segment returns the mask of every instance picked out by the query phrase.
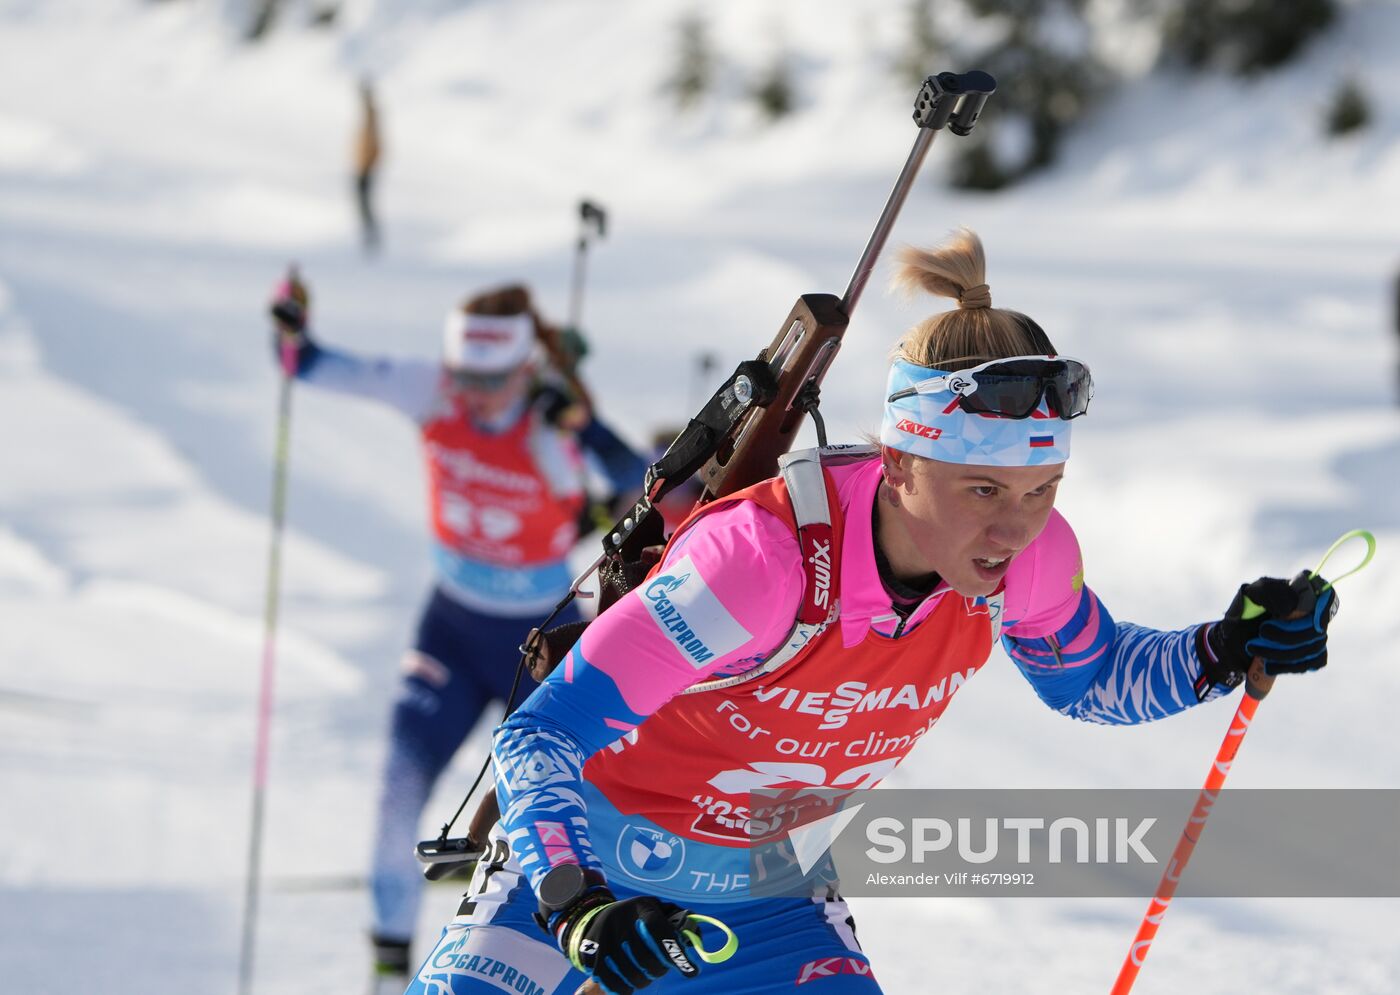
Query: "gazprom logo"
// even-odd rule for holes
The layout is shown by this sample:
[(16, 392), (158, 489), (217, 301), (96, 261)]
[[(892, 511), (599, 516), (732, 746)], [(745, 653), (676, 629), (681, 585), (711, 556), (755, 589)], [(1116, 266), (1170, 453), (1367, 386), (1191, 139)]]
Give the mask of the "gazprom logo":
[(653, 580), (646, 589), (647, 600), (656, 601), (664, 597), (678, 588), (688, 580), (690, 573), (685, 573), (678, 577), (671, 575), (663, 575)]
[(669, 571), (653, 578), (636, 592), (649, 615), (667, 639), (690, 665), (698, 670), (716, 658), (737, 650), (751, 639), (751, 635), (734, 617), (707, 584), (688, 555), (669, 565)]
[(654, 579), (646, 588), (645, 595), (654, 618), (671, 637), (678, 647), (696, 664), (703, 664), (716, 655), (693, 630), (677, 605), (668, 597), (687, 582), (692, 574), (687, 572), (678, 576), (672, 575), (663, 575)]

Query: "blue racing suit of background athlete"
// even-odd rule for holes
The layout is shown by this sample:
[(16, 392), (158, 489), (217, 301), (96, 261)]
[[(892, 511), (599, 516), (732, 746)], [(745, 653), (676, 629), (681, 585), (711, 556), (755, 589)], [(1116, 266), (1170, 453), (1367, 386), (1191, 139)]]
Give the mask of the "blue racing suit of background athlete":
[[(424, 878), (412, 851), (419, 838), (419, 819), (435, 782), (489, 703), (507, 699), (525, 634), (540, 622), (572, 583), (565, 558), (529, 566), (510, 566), (473, 559), (433, 538), (437, 580), (420, 617), (392, 714), (389, 747), (382, 778), (371, 877), (374, 939), (406, 945), (413, 935)], [(298, 359), (297, 378), (315, 386), (388, 404), (421, 425), (440, 411), (449, 382), (439, 362), (364, 357), (304, 340)], [(646, 464), (602, 422), (594, 417), (575, 437), (613, 492), (624, 494), (640, 487)], [(476, 425), (486, 432), (511, 430), (524, 418), (533, 419), (527, 442), (535, 466), (545, 475), (571, 473), (560, 447), (568, 443), (564, 432), (548, 422), (539, 405), (524, 400), (492, 425)], [(532, 692), (535, 683), (524, 674), (517, 701)], [(560, 623), (578, 619), (572, 606), (555, 619)]]

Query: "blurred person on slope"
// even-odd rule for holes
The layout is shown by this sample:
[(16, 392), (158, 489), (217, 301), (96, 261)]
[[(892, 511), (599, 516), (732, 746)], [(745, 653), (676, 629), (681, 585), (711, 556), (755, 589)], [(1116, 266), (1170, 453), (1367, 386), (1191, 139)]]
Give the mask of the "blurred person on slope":
[[(404, 655), (401, 691), (393, 710), (389, 750), (383, 774), (371, 882), (376, 966), (380, 973), (404, 975), (424, 878), (414, 856), (421, 813), (436, 780), (490, 702), (506, 700), (517, 668), (520, 643), (564, 595), (572, 581), (566, 560), (587, 521), (590, 504), (586, 486), (589, 461), (618, 495), (639, 489), (646, 464), (588, 409), (541, 382), (537, 343), (549, 332), (523, 286), (507, 286), (477, 294), (446, 316), (442, 361), (366, 357), (319, 344), (307, 330), (307, 289), (293, 276), (277, 287), (271, 307), (278, 341), (295, 347), (281, 352), (297, 379), (319, 388), (387, 403), (419, 424), (426, 459), (436, 582), (419, 621), (413, 647)], [(536, 686), (525, 674), (517, 701)], [(557, 621), (577, 620), (572, 604)]]
[(354, 190), (363, 247), (366, 253), (376, 252), (380, 244), (380, 231), (373, 204), (373, 189), (382, 149), (379, 115), (375, 100), (371, 81), (365, 77), (359, 85), (360, 120), (356, 131), (353, 149)]
[[(934, 251), (904, 250), (899, 282), (958, 301), (957, 309), (933, 314), (902, 336), (884, 391), (880, 445), (811, 450), (788, 464), (783, 474), (702, 507), (673, 535), (654, 573), (600, 615), (537, 690), (497, 730), (493, 749), (501, 818), (459, 910), (407, 989), (410, 995), (485, 995), (503, 990), (568, 995), (590, 978), (615, 995), (646, 987), (687, 994), (788, 991), (812, 981), (819, 995), (879, 992), (878, 976), (857, 942), (853, 915), (829, 879), (793, 897), (759, 897), (750, 892), (752, 790), (870, 787), (879, 782), (929, 733), (958, 690), (984, 666), (997, 639), (1045, 705), (1096, 724), (1132, 724), (1156, 720), (1229, 693), (1257, 656), (1270, 672), (1313, 670), (1326, 664), (1326, 627), (1338, 602), (1320, 578), (1262, 578), (1240, 588), (1222, 618), (1167, 632), (1115, 620), (1086, 581), (1075, 532), (1053, 505), (1070, 455), (1071, 427), (1088, 409), (1093, 384), (1085, 364), (1059, 355), (1043, 330), (1023, 313), (993, 308), (979, 238), (964, 229)], [(683, 933), (687, 910), (725, 922), (738, 937), (737, 951), (723, 964), (704, 964)], [(799, 792), (796, 824), (832, 811)], [(1246, 620), (1246, 596), (1268, 611)]]

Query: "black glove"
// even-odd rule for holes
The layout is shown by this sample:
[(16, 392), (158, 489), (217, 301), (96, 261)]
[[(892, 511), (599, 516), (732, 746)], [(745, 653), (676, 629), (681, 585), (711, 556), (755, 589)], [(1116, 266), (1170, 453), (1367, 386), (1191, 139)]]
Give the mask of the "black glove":
[[(1205, 651), (1200, 654), (1206, 679), (1233, 687), (1241, 683), (1254, 658), (1261, 658), (1266, 674), (1297, 673), (1320, 669), (1327, 663), (1327, 627), (1340, 605), (1334, 589), (1323, 579), (1304, 571), (1290, 581), (1269, 576), (1241, 586), (1223, 619), (1208, 628), (1204, 638)], [(1260, 614), (1247, 610), (1249, 601), (1263, 610)]]
[(576, 397), (565, 384), (550, 380), (540, 380), (532, 387), (531, 402), (542, 415), (547, 423), (553, 427), (577, 434), (592, 424), (592, 415), (587, 406)]
[(269, 312), (278, 330), (284, 334), (299, 335), (304, 332), (307, 324), (309, 305), (309, 294), (306, 286), (300, 279), (296, 271), (292, 270), (275, 287), (269, 307)]
[[(315, 349), (306, 332), (309, 308), (309, 296), (307, 288), (293, 269), (275, 288), (269, 306), (269, 313), (274, 325), (272, 344), (274, 354), (283, 366), (285, 374), (289, 376), (295, 375), (306, 363), (306, 354)], [(288, 344), (294, 348), (289, 352), (285, 348)]]
[(681, 931), (688, 913), (680, 907), (649, 895), (618, 901), (605, 889), (597, 889), (551, 923), (559, 945), (574, 966), (597, 981), (612, 995), (628, 995), (675, 970), (689, 979), (699, 975), (699, 965), (692, 957)]
[(306, 324), (306, 312), (304, 306), (292, 298), (280, 298), (273, 301), (268, 309), (279, 331), (285, 334), (299, 335), (304, 332)]

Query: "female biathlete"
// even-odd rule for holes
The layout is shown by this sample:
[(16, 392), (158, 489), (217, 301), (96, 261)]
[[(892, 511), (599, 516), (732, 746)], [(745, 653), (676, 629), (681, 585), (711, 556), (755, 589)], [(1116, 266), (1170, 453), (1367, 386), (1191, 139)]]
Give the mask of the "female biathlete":
[[(298, 279), (290, 278), (277, 287), (271, 307), (283, 360), (299, 380), (318, 387), (388, 403), (420, 426), (428, 474), (435, 585), (420, 618), (392, 715), (390, 744), (382, 780), (371, 880), (373, 903), (372, 939), (378, 973), (406, 978), (423, 877), (414, 856), (421, 813), (436, 780), (490, 701), (507, 699), (522, 641), (567, 591), (572, 579), (566, 560), (578, 537), (587, 502), (585, 448), (617, 494), (638, 490), (646, 464), (588, 410), (562, 404), (560, 392), (536, 390), (538, 344), (545, 330), (524, 286), (508, 286), (476, 295), (447, 314), (442, 361), (364, 357), (316, 343), (307, 332), (307, 292)], [(527, 675), (520, 697), (534, 688)]]
[[(879, 782), (935, 723), (957, 688), (984, 665), (996, 636), (1046, 705), (1081, 720), (1121, 725), (1155, 720), (1228, 693), (1257, 655), (1275, 672), (1322, 667), (1334, 595), (1321, 581), (1261, 579), (1243, 587), (1223, 619), (1168, 632), (1115, 621), (1084, 580), (1075, 534), (1053, 506), (1069, 454), (1072, 420), (1085, 413), (1093, 388), (1086, 366), (1056, 354), (1044, 332), (1024, 314), (992, 308), (980, 240), (964, 229), (935, 251), (904, 250), (898, 282), (957, 300), (958, 308), (926, 319), (902, 338), (889, 375), (879, 447), (844, 448), (702, 509), (673, 537), (656, 572), (597, 619), (550, 677), (498, 730), (493, 748), (502, 817), (461, 908), (409, 986), (409, 994), (571, 993), (589, 977), (617, 995), (654, 983), (664, 991), (745, 993), (785, 990), (818, 980), (823, 993), (880, 991), (845, 902), (832, 892), (811, 898), (759, 898), (749, 894), (749, 792), (767, 788), (865, 788)], [(738, 951), (727, 963), (702, 967), (677, 926), (681, 907), (720, 919), (738, 935)], [(703, 681), (750, 672), (779, 650), (790, 654), (802, 618), (810, 641), (776, 670), (700, 693), (683, 693)], [(1270, 609), (1264, 618), (1242, 619), (1245, 595)]]

